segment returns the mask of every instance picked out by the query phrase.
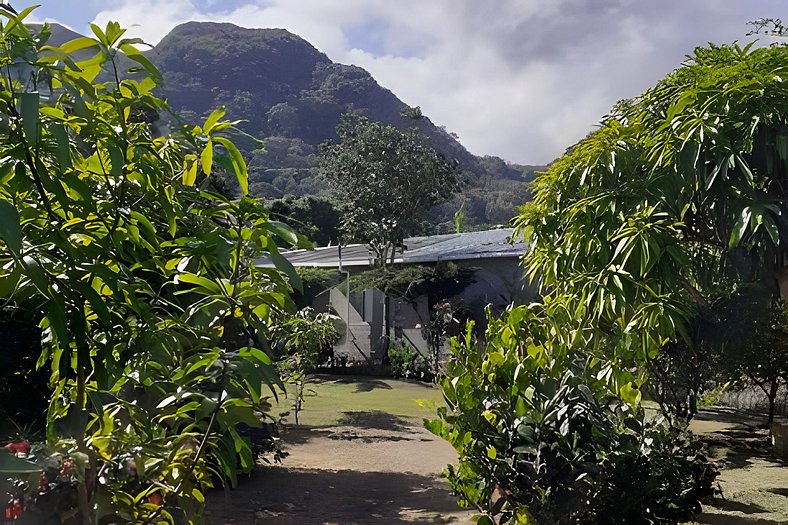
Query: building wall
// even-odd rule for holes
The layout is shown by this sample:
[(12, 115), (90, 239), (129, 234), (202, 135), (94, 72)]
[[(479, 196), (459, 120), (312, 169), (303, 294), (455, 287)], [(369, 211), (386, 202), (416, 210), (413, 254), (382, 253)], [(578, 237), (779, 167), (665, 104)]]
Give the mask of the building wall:
[[(385, 295), (377, 290), (367, 290), (352, 297), (350, 307), (349, 338), (345, 333), (335, 347), (335, 354), (345, 356), (352, 361), (365, 361), (369, 359), (380, 363), (388, 350), (384, 339), (385, 315), (389, 317), (394, 339), (403, 339), (426, 355), (430, 351), (421, 334), (421, 327), (429, 322), (429, 306), (427, 296), (422, 296), (411, 302), (391, 297), (389, 313), (385, 313)], [(471, 314), (480, 328), (484, 329), (484, 309), (489, 304), (494, 313), (499, 313), (513, 302), (520, 304), (533, 301), (537, 297), (536, 288), (523, 283), (523, 273), (517, 258), (496, 258), (455, 262), (460, 266), (475, 269), (471, 284), (452, 300)], [(330, 305), (344, 321), (348, 314), (348, 303), (342, 284), (330, 292)]]

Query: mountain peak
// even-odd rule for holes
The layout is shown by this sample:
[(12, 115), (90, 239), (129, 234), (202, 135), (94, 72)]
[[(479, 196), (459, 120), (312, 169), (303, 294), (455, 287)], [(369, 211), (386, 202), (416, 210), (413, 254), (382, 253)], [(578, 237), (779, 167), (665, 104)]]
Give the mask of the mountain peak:
[[(164, 84), (160, 93), (168, 99), (170, 106), (188, 120), (199, 121), (218, 105), (226, 106), (228, 119), (245, 119), (241, 126), (247, 133), (265, 139), (266, 151), (248, 149), (251, 192), (257, 196), (267, 198), (321, 194), (327, 188), (317, 172), (317, 144), (336, 137), (335, 128), (343, 114), (353, 112), (401, 129), (417, 129), (435, 150), (457, 161), (474, 182), (464, 195), (466, 213), (472, 222), (483, 224), (507, 222), (514, 212), (514, 207), (527, 200), (526, 173), (518, 167), (488, 158), (482, 159), (471, 154), (446, 130), (433, 124), (418, 108), (411, 108), (382, 86), (364, 68), (335, 63), (306, 40), (284, 29), (249, 29), (226, 23), (206, 22), (188, 22), (174, 28), (155, 48), (146, 53), (163, 74)], [(451, 218), (460, 204), (447, 202), (436, 214), (440, 223)]]

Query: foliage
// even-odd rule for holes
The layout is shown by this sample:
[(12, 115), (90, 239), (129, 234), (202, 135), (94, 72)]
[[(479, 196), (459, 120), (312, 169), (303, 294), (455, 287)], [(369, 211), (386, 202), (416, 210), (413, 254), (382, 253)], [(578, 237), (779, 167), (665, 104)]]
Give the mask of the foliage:
[(688, 421), (695, 417), (702, 402), (702, 394), (714, 391), (725, 378), (720, 369), (720, 352), (705, 342), (698, 344), (689, 345), (682, 341), (678, 341), (664, 345), (659, 354), (649, 360), (647, 366), (649, 377), (645, 386), (650, 398), (658, 403), (663, 414), (672, 422), (673, 416), (681, 421)]
[(734, 326), (725, 341), (718, 341), (721, 373), (738, 387), (752, 385), (763, 391), (768, 401), (769, 411), (768, 422), (773, 423), (775, 415), (777, 395), (781, 386), (788, 383), (788, 307), (783, 299), (770, 299), (768, 290), (757, 288), (743, 291), (739, 301), (729, 306), (725, 321)]
[(467, 268), (462, 268), (453, 263), (440, 263), (434, 266), (413, 264), (386, 268), (378, 267), (351, 275), (351, 288), (358, 291), (370, 289), (377, 289), (388, 295), (394, 296), (412, 302), (420, 296), (425, 295), (432, 301), (437, 302), (457, 295), (472, 282), (473, 271)]
[(394, 341), (389, 345), (388, 352), (389, 363), (392, 376), (396, 378), (417, 379), (423, 381), (431, 381), (434, 377), (431, 364), (428, 359), (419, 350), (412, 347), (407, 342), (401, 341)]
[(432, 373), (433, 377), (437, 377), (439, 373), (441, 353), (443, 346), (448, 338), (451, 334), (451, 329), (459, 324), (459, 320), (455, 316), (454, 306), (446, 300), (435, 304), (431, 309), (429, 319), (422, 328), (422, 335), (428, 346), (430, 351), (430, 360), (432, 367)]
[(272, 201), (270, 205), (271, 216), (288, 224), (311, 239), (317, 246), (337, 245), (339, 238), (339, 231), (340, 215), (333, 202), (329, 199), (317, 197), (303, 197), (299, 199), (288, 198)]
[(454, 166), (439, 154), (424, 144), (423, 139), (414, 131), (402, 132), (392, 126), (377, 123), (356, 115), (345, 115), (337, 127), (338, 143), (325, 143), (321, 149), (321, 170), (334, 186), (342, 206), (341, 228), (346, 240), (369, 244), (379, 264), (386, 266), (405, 237), (418, 234), (423, 230), (422, 224), (430, 207), (449, 198), (459, 189), (460, 177)]
[(311, 308), (304, 308), (293, 315), (288, 316), (277, 324), (272, 336), (277, 345), (278, 353), (283, 356), (279, 363), (279, 368), (285, 381), (295, 385), (296, 390), (293, 408), (295, 423), (299, 424), (298, 416), (302, 409), (305, 398), (304, 393), (308, 379), (307, 375), (316, 368), (322, 353), (340, 339), (333, 323), (338, 317), (325, 313), (317, 313)]
[(788, 28), (785, 27), (780, 19), (766, 18), (762, 18), (746, 23), (754, 28), (746, 34), (749, 36), (754, 35), (766, 35), (776, 37), (785, 37), (788, 32)]
[(717, 301), (716, 291), (733, 283), (761, 282), (780, 295), (788, 293), (788, 272), (785, 267), (785, 181), (788, 156), (788, 86), (784, 81), (788, 52), (784, 47), (758, 48), (723, 45), (697, 49), (688, 62), (638, 98), (618, 104), (598, 129), (572, 148), (534, 181), (535, 200), (523, 208), (515, 223), (519, 233), (526, 235), (531, 247), (525, 261), (530, 277), (539, 279), (551, 300), (563, 303), (577, 321), (571, 328), (583, 334), (589, 353), (625, 367), (640, 367), (658, 355), (665, 345), (681, 340), (690, 345), (700, 345), (709, 333), (726, 331), (722, 322), (698, 338), (690, 330), (695, 320), (708, 314)]
[(344, 279), (341, 273), (335, 269), (327, 268), (297, 267), (296, 270), (302, 283), (302, 291), (294, 294), (294, 300), (299, 308), (305, 308), (311, 306), (318, 295), (341, 283)]
[[(47, 47), (48, 25), (33, 33), (21, 21), (30, 9), (17, 16), (0, 10), (9, 21), (2, 29), (0, 100), (0, 156), (4, 159), (0, 169), (0, 239), (0, 292), (8, 305), (37, 300), (42, 311), (43, 348), (38, 364), (50, 368), (53, 391), (47, 417), (49, 446), (75, 465), (80, 523), (94, 523), (94, 502), (111, 500), (108, 519), (151, 523), (200, 522), (203, 491), (217, 480), (234, 484), (239, 472), (248, 472), (255, 465), (250, 440), (237, 432), (240, 425), (260, 426), (269, 409), (268, 399), (281, 384), (270, 356), (264, 351), (274, 313), (289, 307), (290, 284), (298, 285), (296, 272), (280, 257), (275, 238), (292, 245), (303, 241), (282, 224), (267, 220), (267, 211), (247, 196), (235, 202), (202, 189), (212, 173), (225, 169), (233, 173), (245, 194), (249, 178), (243, 157), (227, 136), (233, 126), (219, 109), (200, 126), (185, 126), (172, 136), (154, 134), (148, 116), (167, 108), (152, 92), (159, 73), (115, 22), (59, 47)], [(246, 261), (264, 251), (283, 271), (255, 268)], [(136, 80), (120, 80), (120, 56), (136, 66)], [(104, 84), (94, 81), (104, 66), (113, 80)], [(68, 54), (89, 51), (92, 58), (75, 62)], [(47, 96), (36, 90), (47, 83), (53, 88)]]
[(604, 377), (608, 370), (602, 362), (570, 348), (571, 335), (561, 340), (543, 323), (545, 313), (556, 315), (550, 306), (512, 307), (502, 319), (490, 319), (485, 350), (481, 352), (474, 345), (471, 325), (464, 340), (452, 340), (453, 357), (444, 376), (439, 382), (448, 406), (439, 410), (440, 419), (425, 423), (429, 429), (450, 442), (458, 451), (460, 465), (447, 468), (447, 476), (455, 493), (480, 512), (479, 523), (492, 524), (617, 524), (676, 523), (700, 510), (699, 500), (712, 494), (712, 483), (717, 474), (687, 433), (646, 418), (636, 389), (624, 390), (623, 399), (610, 392)]
[[(333, 63), (306, 41), (291, 33), (278, 29), (247, 29), (225, 24), (191, 22), (177, 27), (145, 55), (162, 70), (165, 81), (159, 92), (179, 114), (188, 115), (193, 122), (206, 115), (218, 104), (226, 105), (228, 114), (241, 116), (247, 121), (238, 125), (246, 132), (266, 139), (265, 152), (240, 140), (238, 146), (249, 158), (250, 194), (267, 199), (301, 198), (307, 196), (327, 197), (329, 193), (325, 179), (319, 174), (317, 145), (327, 140), (336, 140), (336, 127), (342, 115), (351, 112), (362, 114), (371, 120), (402, 129), (414, 129), (424, 136), (431, 147), (448, 157), (459, 161), (463, 170), (473, 175), (465, 192), (473, 195), (475, 205), (466, 209), (469, 224), (478, 228), (485, 225), (506, 223), (528, 195), (526, 182), (534, 167), (509, 164), (497, 157), (475, 157), (449, 134), (421, 116), (419, 108), (409, 108), (360, 67)], [(430, 217), (430, 225), (445, 224), (453, 232), (452, 219), (459, 203), (434, 210)]]

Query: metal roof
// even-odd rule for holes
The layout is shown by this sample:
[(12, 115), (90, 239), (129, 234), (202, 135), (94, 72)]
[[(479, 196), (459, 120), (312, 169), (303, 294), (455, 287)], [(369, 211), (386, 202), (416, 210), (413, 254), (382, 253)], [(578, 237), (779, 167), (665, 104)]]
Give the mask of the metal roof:
[[(509, 241), (513, 233), (513, 229), (497, 229), (482, 231), (429, 236), (413, 237), (404, 240), (404, 249), (395, 255), (394, 264), (413, 264), (493, 258), (514, 258), (522, 256), (526, 250), (526, 245), (520, 238), (513, 244)], [(295, 250), (282, 253), (295, 267), (322, 267), (335, 268), (339, 266), (339, 246), (317, 248), (313, 250)], [(373, 256), (366, 245), (354, 244), (341, 247), (342, 267), (363, 267), (372, 265)], [(266, 256), (255, 260), (255, 265), (262, 267), (274, 266)]]

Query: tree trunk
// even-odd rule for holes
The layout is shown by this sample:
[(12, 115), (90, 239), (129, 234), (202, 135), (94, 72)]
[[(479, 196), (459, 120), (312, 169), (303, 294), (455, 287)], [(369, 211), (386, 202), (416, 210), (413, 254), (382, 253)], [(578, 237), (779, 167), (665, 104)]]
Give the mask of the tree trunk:
[(769, 411), (768, 422), (770, 430), (770, 436), (771, 434), (771, 427), (774, 422), (775, 413), (776, 407), (776, 399), (779, 387), (779, 379), (774, 379), (771, 383), (770, 389), (768, 394), (769, 402)]

